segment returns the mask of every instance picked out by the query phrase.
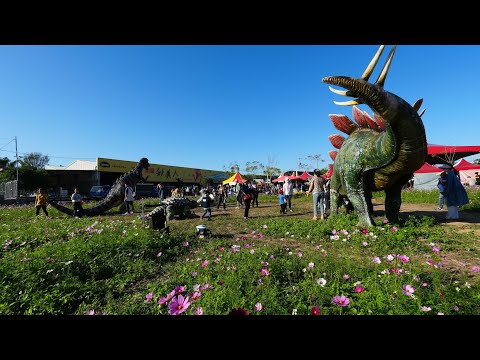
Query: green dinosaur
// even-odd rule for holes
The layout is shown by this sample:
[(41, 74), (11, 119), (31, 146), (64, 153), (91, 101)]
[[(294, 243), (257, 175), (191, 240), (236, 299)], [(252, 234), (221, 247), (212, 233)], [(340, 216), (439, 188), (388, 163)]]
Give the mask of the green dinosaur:
[(374, 84), (367, 82), (385, 48), (382, 44), (360, 79), (342, 76), (331, 76), (321, 79), (326, 83), (342, 87), (348, 90), (339, 90), (329, 87), (332, 92), (357, 99), (344, 102), (334, 102), (338, 105), (351, 105), (366, 104), (373, 110), (374, 119), (365, 112), (353, 105), (353, 114), (356, 124), (345, 115), (329, 115), (336, 129), (350, 135), (346, 138), (339, 134), (329, 136), (332, 145), (338, 149), (338, 153), (331, 155), (334, 160), (333, 172), (330, 185), (331, 205), (331, 214), (337, 214), (339, 195), (347, 195), (358, 214), (360, 226), (375, 226), (373, 217), (372, 192), (383, 190), (386, 194), (385, 205), (386, 218), (391, 222), (398, 222), (401, 203), (401, 191), (403, 186), (425, 162), (427, 157), (427, 144), (425, 130), (421, 117), (425, 111), (418, 113), (423, 100), (419, 100), (412, 106), (396, 95), (384, 90), (384, 83), (397, 46), (393, 47), (379, 76)]

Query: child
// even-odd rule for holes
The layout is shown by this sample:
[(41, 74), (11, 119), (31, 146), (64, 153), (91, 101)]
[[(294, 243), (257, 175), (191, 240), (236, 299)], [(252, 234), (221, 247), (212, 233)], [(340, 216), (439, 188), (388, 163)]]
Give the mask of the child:
[[(134, 197), (134, 191), (132, 187), (128, 184), (125, 184), (125, 196), (124, 200), (126, 208), (126, 212), (125, 215), (128, 214), (133, 214), (134, 212), (134, 203), (133, 205)], [(131, 211), (130, 209), (131, 206)]]
[(279, 189), (279, 193), (280, 209), (280, 214), (286, 214), (286, 208), (287, 204), (286, 201), (285, 194), (284, 194), (282, 189)]
[(44, 213), (45, 213), (46, 217), (48, 217), (48, 213), (46, 209), (48, 196), (49, 195), (45, 194), (43, 187), (38, 189), (38, 194), (36, 195), (35, 204), (36, 210), (36, 214), (37, 218), (39, 215), (40, 209), (41, 207)]
[(74, 209), (74, 213), (73, 214), (75, 218), (78, 218), (82, 216), (83, 215), (82, 198), (81, 194), (79, 192), (78, 188), (76, 188), (75, 187), (74, 192), (71, 197)]
[(199, 200), (197, 200), (199, 201), (204, 210), (201, 218), (202, 220), (206, 214), (209, 222), (211, 219), (211, 210), (212, 200), (209, 194), (209, 190), (207, 189)]

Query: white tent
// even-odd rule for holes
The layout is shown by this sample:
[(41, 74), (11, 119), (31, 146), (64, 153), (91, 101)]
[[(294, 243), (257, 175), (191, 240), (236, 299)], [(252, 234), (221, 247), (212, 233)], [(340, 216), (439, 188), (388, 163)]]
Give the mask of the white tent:
[(443, 170), (435, 166), (425, 163), (422, 167), (415, 172), (413, 177), (414, 181), (413, 188), (417, 190), (429, 190), (437, 188), (438, 180), (439, 176)]

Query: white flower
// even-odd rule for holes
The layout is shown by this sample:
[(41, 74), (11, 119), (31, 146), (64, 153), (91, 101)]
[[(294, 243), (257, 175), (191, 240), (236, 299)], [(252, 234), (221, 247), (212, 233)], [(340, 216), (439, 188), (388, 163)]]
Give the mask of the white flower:
[(471, 284), (470, 284), (467, 282), (465, 282), (465, 286), (468, 288), (471, 288)]
[(314, 267), (314, 263), (313, 262), (309, 262), (308, 264), (308, 268), (313, 268)]
[(72, 261), (68, 261), (64, 263), (66, 264), (64, 265), (69, 265), (74, 262)]
[(301, 270), (305, 273), (307, 270), (308, 269), (304, 268)]
[(53, 271), (53, 269), (50, 269), (46, 271), (47, 274)]
[(292, 255), (293, 253), (291, 251), (287, 254), (289, 255)]
[(395, 258), (390, 254), (388, 255), (387, 255), (386, 259), (389, 261), (391, 261)]
[(320, 278), (316, 280), (317, 284), (318, 284), (322, 287), (324, 287), (326, 283), (326, 280), (324, 278)]
[(292, 314), (293, 315), (297, 315), (297, 309), (293, 309)]
[(458, 292), (460, 292), (461, 289), (459, 287), (455, 287), (455, 290)]

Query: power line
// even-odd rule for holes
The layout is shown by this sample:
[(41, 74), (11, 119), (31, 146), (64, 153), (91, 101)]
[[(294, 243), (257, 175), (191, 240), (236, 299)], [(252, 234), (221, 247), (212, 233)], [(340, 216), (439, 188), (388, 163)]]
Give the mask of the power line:
[[(53, 156), (46, 154), (49, 158), (57, 158), (66, 159), (83, 160), (96, 160), (96, 158), (92, 158), (76, 157), (67, 157)], [(16, 151), (13, 151), (0, 149), (0, 151), (10, 152), (12, 153), (16, 153)], [(23, 155), (28, 154), (30, 153), (22, 152), (18, 152), (18, 154), (22, 154)]]

